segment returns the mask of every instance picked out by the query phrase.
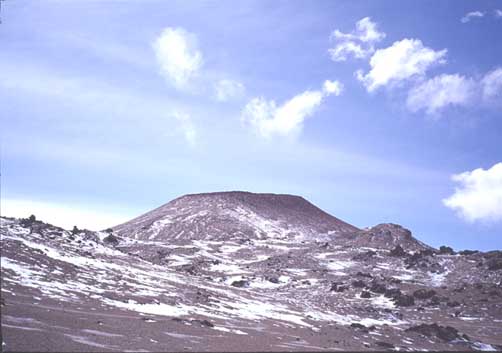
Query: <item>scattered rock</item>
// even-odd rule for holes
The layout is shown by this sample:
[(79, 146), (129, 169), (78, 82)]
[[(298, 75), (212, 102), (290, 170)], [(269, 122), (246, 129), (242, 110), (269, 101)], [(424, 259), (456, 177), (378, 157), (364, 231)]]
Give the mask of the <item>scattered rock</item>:
[(394, 302), (396, 305), (397, 306), (407, 307), (408, 306), (412, 306), (415, 304), (414, 301), (414, 297), (410, 295), (402, 294), (393, 298)]
[(333, 282), (331, 285), (330, 291), (341, 292), (343, 292), (348, 289), (348, 287), (343, 285), (343, 283), (339, 282)]
[(356, 255), (355, 256), (351, 258), (356, 261), (364, 261), (368, 260), (372, 258), (376, 255), (376, 252), (371, 250)]
[(361, 298), (371, 298), (371, 293), (368, 291), (362, 291), (360, 295)]
[(370, 289), (372, 292), (381, 294), (385, 293), (387, 289), (386, 286), (380, 283), (376, 282), (372, 282)]
[(487, 263), (488, 270), (494, 271), (502, 269), (502, 258), (493, 258), (495, 259), (490, 259)]
[(360, 271), (358, 272), (357, 272), (356, 276), (362, 277), (373, 278), (373, 276), (369, 273), (364, 273)]
[(439, 254), (446, 255), (455, 255), (455, 251), (450, 247), (446, 246), (440, 246), (439, 250)]
[(444, 341), (448, 342), (457, 339), (468, 339), (467, 335), (460, 335), (457, 329), (450, 326), (441, 326), (435, 323), (431, 324), (422, 324), (415, 326), (413, 326), (405, 330), (407, 332), (416, 332), (428, 337), (436, 337)]
[(404, 250), (400, 245), (397, 245), (396, 247), (389, 252), (389, 256), (398, 257), (403, 257), (407, 255), (407, 254)]
[(266, 277), (267, 280), (272, 283), (276, 284), (280, 283), (279, 278), (275, 276), (269, 276), (271, 277)]
[(197, 320), (193, 320), (193, 322), (198, 322), (201, 326), (210, 327), (214, 327), (214, 324), (210, 322), (210, 321), (206, 319), (202, 320), (198, 320), (197, 318)]
[(119, 243), (119, 239), (114, 235), (110, 233), (110, 234), (103, 239), (104, 242), (114, 245), (118, 245)]
[(360, 280), (354, 280), (356, 281), (352, 281), (352, 283), (351, 283), (353, 287), (358, 288), (362, 288), (366, 287), (366, 283), (364, 281)]
[(231, 284), (232, 286), (237, 287), (249, 287), (249, 282), (246, 280), (236, 280), (238, 281), (233, 281)]
[(471, 255), (479, 253), (479, 251), (475, 250), (461, 250), (463, 251), (459, 251), (458, 254), (465, 256)]
[(379, 341), (375, 342), (376, 345), (383, 348), (388, 349), (393, 349), (396, 347), (392, 344), (387, 342), (382, 341)]
[(415, 291), (414, 290), (413, 295), (415, 298), (424, 300), (425, 299), (429, 299), (436, 295), (436, 291), (433, 290), (419, 289)]

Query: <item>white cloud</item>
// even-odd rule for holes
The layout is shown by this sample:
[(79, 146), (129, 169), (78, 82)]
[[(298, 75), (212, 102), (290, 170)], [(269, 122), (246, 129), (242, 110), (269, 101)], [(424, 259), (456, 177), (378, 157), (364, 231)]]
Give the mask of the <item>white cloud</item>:
[(473, 11), (466, 14), (462, 17), (460, 21), (463, 23), (467, 23), (471, 21), (471, 19), (476, 18), (480, 18), (484, 17), (485, 13), (480, 11)]
[(300, 132), (303, 126), (303, 121), (314, 113), (325, 97), (332, 95), (337, 96), (341, 94), (342, 86), (338, 81), (328, 81), (324, 83), (322, 91), (318, 90), (312, 91), (307, 91), (295, 96), (280, 106), (277, 106), (274, 100), (268, 101), (262, 97), (253, 98), (244, 108), (241, 115), (241, 119), (244, 123), (249, 125), (262, 137), (268, 138), (274, 135), (286, 136)]
[(2, 199), (2, 215), (11, 217), (26, 218), (33, 214), (40, 220), (67, 229), (71, 229), (75, 225), (80, 229), (101, 230), (123, 223), (131, 218), (129, 216), (110, 213), (105, 210), (100, 210), (93, 206), (78, 206), (66, 204), (61, 204), (39, 201), (34, 201), (18, 199)]
[(461, 105), (466, 105), (470, 103), (476, 94), (476, 84), (473, 80), (457, 74), (451, 75), (443, 74), (430, 79), (415, 87), (409, 91), (407, 101), (407, 107), (414, 112), (424, 109), (427, 114), (434, 114), (446, 106)]
[(180, 127), (186, 140), (191, 146), (195, 146), (196, 145), (197, 133), (195, 127), (189, 114), (177, 111), (173, 113), (173, 117), (180, 123)]
[(502, 10), (499, 9), (495, 9), (494, 12), (494, 16), (497, 18), (502, 18)]
[(368, 16), (356, 22), (356, 30), (350, 33), (343, 33), (336, 29), (329, 37), (337, 42), (334, 48), (329, 49), (328, 51), (333, 61), (345, 61), (351, 55), (357, 58), (364, 58), (374, 52), (374, 44), (382, 40), (386, 36), (385, 33), (378, 31), (376, 23), (372, 22)]
[(154, 41), (153, 46), (161, 71), (165, 78), (175, 86), (180, 89), (185, 89), (190, 81), (197, 75), (203, 64), (203, 58), (202, 54), (198, 49), (196, 36), (182, 28), (173, 28), (169, 27), (164, 29), (158, 38)]
[(498, 97), (502, 97), (502, 67), (493, 70), (485, 75), (481, 81), (483, 99), (488, 101)]
[(215, 84), (215, 98), (219, 101), (224, 102), (233, 99), (238, 98), (244, 96), (245, 88), (243, 84), (234, 80), (222, 79)]
[(498, 163), (486, 171), (481, 168), (459, 174), (453, 175), (452, 180), (460, 184), (460, 187), (455, 189), (455, 193), (449, 197), (443, 200), (444, 205), (456, 211), (459, 216), (470, 222), (481, 220), (488, 221), (502, 221), (502, 163)]
[(369, 92), (373, 91), (379, 87), (411, 78), (415, 76), (423, 76), (430, 67), (435, 64), (441, 64), (445, 62), (446, 49), (438, 51), (423, 46), (422, 42), (417, 39), (405, 39), (397, 41), (387, 48), (377, 50), (370, 59), (371, 70), (366, 75), (361, 71), (356, 72), (356, 76), (366, 87)]
[(326, 80), (323, 85), (323, 91), (326, 95), (335, 94), (333, 95), (338, 96), (342, 93), (343, 89), (343, 85), (342, 83), (338, 81), (334, 81)]

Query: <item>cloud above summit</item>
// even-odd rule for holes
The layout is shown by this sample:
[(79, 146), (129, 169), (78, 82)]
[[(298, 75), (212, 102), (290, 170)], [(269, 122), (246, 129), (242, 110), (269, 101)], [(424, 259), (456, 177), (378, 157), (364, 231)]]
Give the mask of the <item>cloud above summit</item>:
[(241, 113), (241, 121), (247, 126), (251, 127), (258, 136), (265, 138), (269, 138), (275, 135), (280, 136), (285, 136), (297, 134), (302, 130), (304, 121), (313, 115), (317, 109), (326, 98), (331, 95), (338, 96), (342, 93), (343, 87), (341, 83), (337, 81), (326, 80), (321, 90), (308, 90), (293, 97), (279, 106), (274, 100), (267, 100), (262, 97), (255, 97), (248, 102)]
[(153, 46), (161, 72), (168, 82), (178, 89), (185, 89), (193, 78), (197, 76), (203, 65), (203, 56), (198, 47), (198, 41), (196, 35), (187, 31), (182, 28), (177, 28), (167, 27), (162, 32), (154, 41)]
[(383, 49), (379, 49), (374, 53), (369, 62), (371, 68), (366, 74), (360, 69), (356, 74), (359, 81), (361, 81), (369, 92), (374, 91), (380, 87), (400, 82), (415, 77), (425, 75), (428, 69), (434, 65), (443, 64), (446, 62), (445, 58), (447, 51), (446, 49), (436, 51), (423, 45), (422, 41), (418, 39), (404, 39), (395, 42), (390, 46)]
[(356, 29), (349, 33), (344, 33), (337, 29), (331, 33), (330, 39), (336, 43), (334, 47), (328, 50), (332, 60), (336, 62), (345, 61), (352, 56), (359, 59), (364, 58), (374, 52), (374, 44), (385, 38), (386, 34), (378, 30), (376, 23), (372, 22), (370, 17), (366, 17), (356, 22)]

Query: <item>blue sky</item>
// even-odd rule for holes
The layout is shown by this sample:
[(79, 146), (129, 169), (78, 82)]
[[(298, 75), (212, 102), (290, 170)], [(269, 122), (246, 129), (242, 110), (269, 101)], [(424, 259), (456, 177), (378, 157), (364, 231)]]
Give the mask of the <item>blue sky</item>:
[(124, 221), (183, 194), (227, 190), (300, 194), (330, 213), (361, 228), (389, 221), (410, 228), (418, 238), (435, 246), (449, 244), (456, 248), (502, 249), (502, 105), (502, 3), (495, 1), (430, 1), (408, 2), (384, 1), (238, 1), (199, 2), (171, 1), (15, 1), (3, 1), (0, 29), (0, 87), (2, 159), (2, 215), (24, 216), (32, 213), (57, 224), (100, 229)]

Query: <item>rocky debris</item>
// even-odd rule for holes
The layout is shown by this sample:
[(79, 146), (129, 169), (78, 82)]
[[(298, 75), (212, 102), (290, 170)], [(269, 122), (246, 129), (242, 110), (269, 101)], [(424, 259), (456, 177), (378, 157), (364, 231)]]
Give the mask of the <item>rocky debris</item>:
[(334, 243), (339, 245), (350, 246), (355, 248), (360, 247), (370, 247), (380, 249), (389, 250), (393, 249), (398, 245), (407, 251), (416, 251), (430, 249), (430, 247), (422, 243), (414, 238), (409, 230), (399, 225), (390, 223), (382, 224), (366, 229), (353, 232), (347, 232), (339, 234), (334, 239)]
[(370, 250), (363, 253), (358, 254), (353, 257), (352, 256), (352, 260), (359, 261), (366, 261), (372, 259), (376, 254), (376, 252), (371, 250)]
[(386, 349), (393, 349), (396, 347), (392, 344), (387, 342), (381, 341), (376, 341), (375, 344), (377, 346)]
[(239, 288), (245, 287), (249, 287), (249, 281), (245, 280), (237, 280), (232, 282), (231, 285), (235, 287), (241, 287)]
[(405, 330), (407, 332), (415, 332), (428, 337), (436, 337), (444, 341), (450, 342), (456, 339), (469, 340), (468, 336), (464, 334), (461, 335), (458, 330), (453, 327), (449, 326), (441, 326), (436, 323), (431, 324), (422, 324), (415, 326), (413, 326)]
[(398, 257), (404, 257), (408, 255), (400, 245), (397, 245), (396, 247), (392, 249), (389, 253), (389, 256)]
[(418, 299), (425, 300), (425, 299), (429, 299), (436, 295), (436, 291), (431, 289), (430, 290), (424, 289), (419, 289), (413, 292), (413, 296)]
[(280, 283), (279, 278), (276, 276), (266, 276), (266, 280), (272, 283), (276, 284)]
[(104, 238), (103, 241), (112, 245), (114, 245), (114, 246), (119, 244), (119, 239), (114, 235), (112, 234), (110, 234)]
[(502, 270), (502, 258), (493, 258), (487, 261), (487, 269), (493, 271)]
[(198, 323), (202, 326), (212, 328), (214, 327), (214, 324), (209, 321), (210, 320), (205, 319), (201, 320), (197, 319), (193, 320), (190, 321), (192, 322)]
[(366, 283), (364, 281), (360, 280), (355, 280), (351, 282), (351, 285), (356, 288), (362, 288), (366, 287)]
[(361, 298), (371, 298), (371, 293), (368, 291), (362, 291), (360, 295)]
[(373, 276), (369, 273), (364, 273), (360, 271), (359, 270), (356, 274), (356, 276), (360, 277), (373, 278)]
[(368, 333), (371, 331), (375, 330), (375, 326), (372, 326), (368, 327), (362, 324), (358, 323), (351, 323), (350, 327), (356, 330), (364, 333)]
[(384, 284), (373, 281), (371, 284), (370, 289), (369, 287), (370, 291), (371, 291), (375, 293), (384, 294), (387, 290), (386, 286)]
[(459, 251), (458, 254), (465, 256), (467, 256), (477, 254), (480, 252), (476, 250), (461, 250), (463, 251)]
[(393, 297), (393, 300), (397, 307), (398, 306), (406, 307), (408, 306), (412, 306), (415, 304), (414, 299), (414, 297), (409, 295), (404, 294), (400, 294)]
[(456, 254), (454, 250), (451, 247), (447, 246), (440, 246), (439, 250), (439, 254), (444, 255), (454, 255)]
[(333, 282), (331, 285), (330, 291), (341, 292), (343, 292), (348, 289), (348, 287), (344, 285), (340, 282)]

